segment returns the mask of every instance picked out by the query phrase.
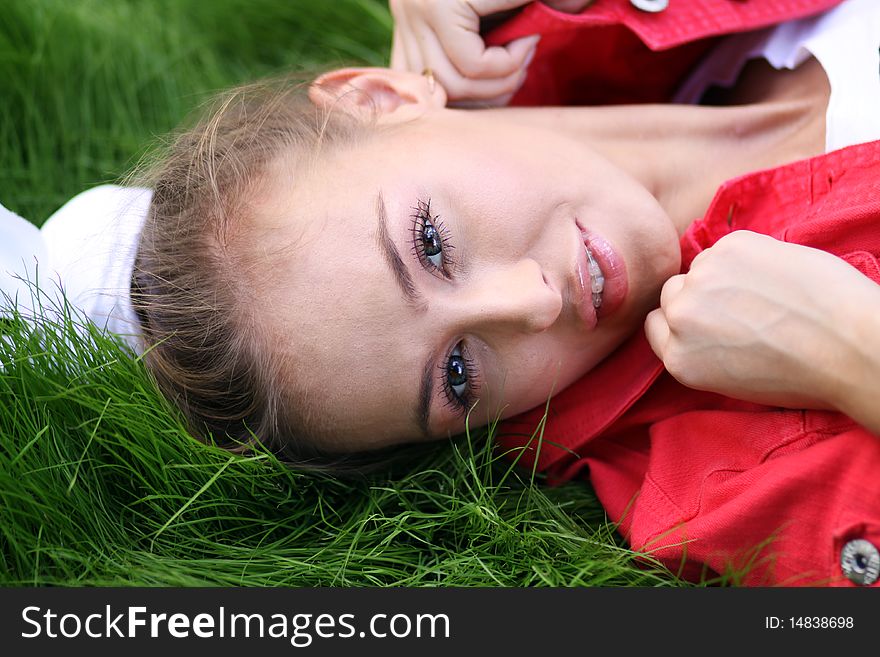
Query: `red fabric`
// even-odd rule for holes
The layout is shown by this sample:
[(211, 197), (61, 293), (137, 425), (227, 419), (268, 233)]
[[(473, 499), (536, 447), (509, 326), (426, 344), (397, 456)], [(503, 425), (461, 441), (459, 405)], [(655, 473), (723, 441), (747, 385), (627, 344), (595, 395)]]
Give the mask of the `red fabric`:
[[(501, 446), (522, 454), (522, 464), (536, 464), (555, 482), (588, 476), (605, 508), (635, 549), (648, 551), (687, 578), (747, 569), (741, 584), (823, 585), (854, 586), (840, 571), (840, 550), (849, 539), (864, 538), (880, 547), (880, 439), (840, 413), (773, 408), (688, 389), (667, 374), (640, 331), (595, 369), (552, 399), (540, 439), (531, 439), (544, 413), (543, 407), (503, 423), (499, 432)], [(681, 239), (684, 273), (696, 255), (732, 230), (747, 229), (834, 253), (880, 284), (880, 144), (880, 140), (733, 179), (721, 186), (704, 217), (693, 224)], [(670, 3), (670, 7), (687, 4), (689, 10), (677, 17), (687, 24), (673, 29), (666, 23), (650, 23), (646, 15), (620, 20), (654, 47), (679, 44), (684, 33), (693, 38), (763, 23), (770, 15), (777, 21), (827, 8), (835, 2), (803, 1), (735, 3), (728, 0), (707, 0), (691, 3)], [(581, 39), (581, 24), (595, 25), (589, 13), (570, 19), (535, 5), (507, 25), (508, 36), (535, 32), (528, 19), (557, 35), (567, 22)], [(594, 6), (602, 20), (625, 13), (628, 1), (599, 0)], [(715, 15), (709, 31), (705, 13), (691, 8), (731, 7)], [(590, 63), (597, 72), (610, 61), (625, 69), (626, 62), (613, 58)], [(591, 26), (590, 40), (601, 41), (603, 28)], [(561, 89), (553, 83), (538, 81), (548, 89)], [(552, 14), (557, 24), (542, 23)]]
[(664, 12), (648, 13), (635, 9), (628, 0), (596, 0), (586, 11), (576, 15), (563, 13), (537, 2), (527, 6), (521, 13), (487, 36), (489, 45), (498, 45), (523, 36), (540, 33), (541, 39), (524, 85), (513, 99), (511, 105), (570, 105), (663, 102), (667, 100), (693, 65), (708, 49), (719, 35), (752, 30), (820, 12), (839, 3), (843, 0), (704, 0), (672, 1)]

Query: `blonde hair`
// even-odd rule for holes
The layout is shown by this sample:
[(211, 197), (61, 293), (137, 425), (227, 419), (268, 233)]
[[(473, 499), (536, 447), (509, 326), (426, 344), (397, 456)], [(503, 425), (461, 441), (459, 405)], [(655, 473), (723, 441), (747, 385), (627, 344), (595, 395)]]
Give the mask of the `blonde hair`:
[(320, 431), (313, 419), (321, 414), (314, 401), (294, 398), (286, 373), (293, 369), (274, 346), (266, 322), (260, 317), (242, 271), (257, 279), (267, 266), (255, 249), (253, 236), (254, 206), (274, 162), (289, 155), (300, 164), (333, 144), (348, 144), (365, 131), (365, 124), (343, 112), (319, 108), (309, 100), (306, 85), (286, 80), (245, 86), (223, 94), (203, 119), (179, 134), (164, 156), (139, 181), (153, 189), (153, 198), (140, 241), (131, 286), (132, 301), (140, 320), (147, 349), (144, 360), (162, 392), (180, 407), (191, 432), (203, 438), (211, 435), (228, 448), (241, 452), (257, 441), (301, 467), (339, 470), (345, 464), (358, 463), (356, 458), (321, 453), (312, 438)]

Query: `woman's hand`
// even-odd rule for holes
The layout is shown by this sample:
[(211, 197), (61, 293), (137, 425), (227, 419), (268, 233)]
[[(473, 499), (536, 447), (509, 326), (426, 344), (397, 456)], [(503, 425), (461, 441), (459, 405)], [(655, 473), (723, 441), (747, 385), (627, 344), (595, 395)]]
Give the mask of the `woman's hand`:
[[(451, 103), (477, 103), (487, 105), (505, 105), (524, 82), (528, 65), (534, 54), (539, 37), (535, 35), (520, 38), (502, 47), (486, 47), (479, 31), (480, 17), (526, 5), (528, 0), (390, 0), (390, 8), (395, 21), (391, 61), (391, 69), (421, 73), (428, 68), (444, 88)], [(563, 11), (576, 12), (590, 4), (593, 0), (546, 0), (547, 4)]]
[(672, 375), (684, 385), (758, 403), (794, 408), (833, 408), (847, 413), (873, 430), (880, 431), (880, 405), (866, 400), (878, 398), (880, 387), (880, 340), (877, 336), (880, 311), (880, 287), (842, 259), (822, 251), (784, 242), (749, 231), (738, 231), (726, 236), (694, 259), (689, 273), (669, 278), (662, 290), (660, 307), (649, 314), (644, 325), (650, 345)]

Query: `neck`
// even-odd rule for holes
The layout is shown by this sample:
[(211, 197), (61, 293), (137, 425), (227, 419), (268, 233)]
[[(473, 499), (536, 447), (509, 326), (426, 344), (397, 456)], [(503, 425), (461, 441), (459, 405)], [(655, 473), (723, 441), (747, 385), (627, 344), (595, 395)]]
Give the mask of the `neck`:
[(703, 216), (717, 189), (724, 182), (737, 176), (819, 154), (824, 151), (824, 118), (809, 101), (785, 100), (727, 107), (714, 107), (679, 105), (653, 105), (565, 108), (520, 108), (501, 110), (510, 121), (544, 125), (556, 131), (562, 131), (600, 153), (633, 176), (655, 196), (672, 220), (681, 236), (693, 221)]

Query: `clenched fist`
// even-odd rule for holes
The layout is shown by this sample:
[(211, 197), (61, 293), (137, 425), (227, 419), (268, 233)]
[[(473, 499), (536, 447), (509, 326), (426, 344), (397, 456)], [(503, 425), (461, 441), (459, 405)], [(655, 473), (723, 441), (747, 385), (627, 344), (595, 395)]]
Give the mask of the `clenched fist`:
[(670, 278), (662, 289), (660, 307), (649, 314), (644, 325), (649, 342), (670, 373), (684, 385), (749, 401), (791, 408), (824, 408), (848, 411), (858, 390), (880, 390), (880, 355), (876, 353), (876, 317), (880, 315), (880, 287), (845, 261), (827, 252), (784, 242), (749, 231), (737, 231), (726, 236), (696, 257), (688, 273)]

